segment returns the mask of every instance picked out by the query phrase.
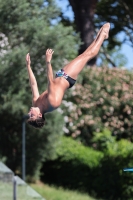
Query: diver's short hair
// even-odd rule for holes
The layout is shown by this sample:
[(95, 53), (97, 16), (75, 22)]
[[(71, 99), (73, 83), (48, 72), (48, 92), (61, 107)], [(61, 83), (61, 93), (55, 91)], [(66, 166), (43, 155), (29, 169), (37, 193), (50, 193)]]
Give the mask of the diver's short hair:
[(34, 120), (31, 118), (28, 119), (27, 122), (29, 124), (35, 128), (42, 128), (44, 126), (45, 122), (45, 117), (44, 116), (42, 117), (38, 117), (38, 118)]

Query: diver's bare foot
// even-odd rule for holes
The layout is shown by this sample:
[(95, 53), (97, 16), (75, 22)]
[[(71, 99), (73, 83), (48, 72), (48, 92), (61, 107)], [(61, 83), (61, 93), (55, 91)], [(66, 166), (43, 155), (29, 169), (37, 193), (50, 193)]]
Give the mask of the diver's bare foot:
[(105, 35), (105, 39), (108, 39), (110, 26), (110, 23), (105, 23), (107, 24), (104, 24), (102, 28), (103, 28), (102, 31), (103, 31)]
[(103, 25), (100, 29), (97, 34), (96, 41), (99, 37), (101, 33), (102, 35), (102, 32), (105, 36), (105, 39), (107, 39), (109, 34), (110, 24), (111, 23), (107, 23)]

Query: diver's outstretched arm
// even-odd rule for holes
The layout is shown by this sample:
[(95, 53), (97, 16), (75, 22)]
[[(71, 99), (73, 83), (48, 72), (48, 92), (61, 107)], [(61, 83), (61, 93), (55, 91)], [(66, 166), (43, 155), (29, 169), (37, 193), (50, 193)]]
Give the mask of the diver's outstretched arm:
[(34, 106), (35, 101), (38, 99), (39, 95), (39, 93), (36, 79), (31, 68), (30, 64), (31, 64), (29, 52), (26, 56), (26, 63), (29, 79), (29, 80), (32, 92), (32, 105)]
[(46, 67), (47, 71), (47, 76), (49, 84), (53, 82), (53, 72), (51, 64), (52, 54), (55, 52), (51, 49), (47, 49), (46, 52), (45, 58), (46, 62), (46, 65), (47, 69)]

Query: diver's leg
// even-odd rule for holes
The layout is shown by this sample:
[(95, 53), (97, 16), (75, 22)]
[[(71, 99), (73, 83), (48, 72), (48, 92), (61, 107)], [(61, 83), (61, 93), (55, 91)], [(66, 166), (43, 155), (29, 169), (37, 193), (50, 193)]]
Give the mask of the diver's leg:
[(108, 38), (109, 28), (110, 30), (110, 25), (111, 24), (107, 23), (105, 24), (104, 24), (98, 33), (97, 36), (93, 42), (83, 53), (73, 60), (63, 68), (64, 70), (71, 78), (76, 79), (77, 79), (77, 77), (80, 72), (83, 68), (87, 62), (97, 55), (104, 40)]

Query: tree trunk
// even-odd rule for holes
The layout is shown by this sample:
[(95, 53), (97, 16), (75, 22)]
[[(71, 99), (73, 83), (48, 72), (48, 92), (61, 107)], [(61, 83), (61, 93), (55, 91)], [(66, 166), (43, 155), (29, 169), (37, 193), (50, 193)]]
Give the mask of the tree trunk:
[[(69, 0), (69, 2), (72, 7), (74, 13), (75, 19), (76, 28), (77, 30), (80, 34), (81, 40), (83, 43), (80, 48), (79, 50), (79, 54), (80, 54), (91, 44), (94, 39), (95, 30), (94, 27), (94, 16), (96, 5), (96, 4), (98, 0)], [(96, 57), (92, 59), (88, 64), (92, 66), (95, 65), (96, 61)]]

